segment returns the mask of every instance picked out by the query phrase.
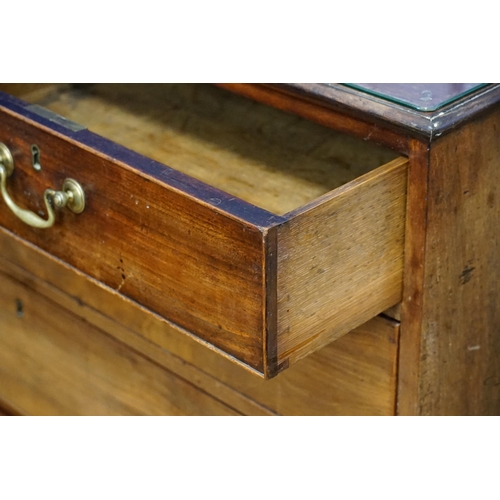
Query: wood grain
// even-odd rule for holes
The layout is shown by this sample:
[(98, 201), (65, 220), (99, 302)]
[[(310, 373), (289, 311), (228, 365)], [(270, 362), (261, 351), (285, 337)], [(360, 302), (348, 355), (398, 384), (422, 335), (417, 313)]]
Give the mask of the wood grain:
[(49, 109), (87, 127), (94, 132), (253, 204), (279, 215), (289, 212), (395, 158), (395, 153), (364, 141), (338, 133), (300, 118), (207, 85), (182, 84), (116, 85), (107, 84), (55, 93), (38, 102)]
[[(237, 366), (234, 359), (222, 351), (217, 350), (210, 344), (201, 342), (198, 337), (157, 315), (153, 314), (137, 303), (128, 299), (59, 260), (8, 232), (0, 228), (0, 248), (9, 261), (0, 255), (0, 272), (25, 285), (70, 312), (105, 332), (184, 379), (201, 388), (206, 392), (245, 414), (254, 415), (268, 415), (273, 413), (251, 401), (214, 378), (211, 370), (205, 368), (213, 366), (224, 366), (230, 374), (232, 369), (238, 374), (240, 368), (250, 373), (252, 378), (260, 379), (263, 375), (242, 364)], [(199, 361), (196, 367), (186, 363), (190, 358), (185, 356), (186, 349), (195, 353)]]
[(238, 413), (190, 384), (156, 365), (45, 298), (6, 276), (0, 274), (0, 385), (2, 395), (31, 415), (223, 415), (234, 415)]
[(301, 360), (274, 378), (266, 381), (259, 380), (240, 370), (231, 383), (247, 395), (281, 415), (395, 415), (397, 359), (399, 324), (386, 318), (376, 317), (345, 335), (341, 338)]
[(292, 113), (335, 130), (355, 136), (364, 140), (390, 147), (402, 154), (408, 154), (408, 138), (386, 127), (370, 118), (368, 121), (362, 114), (351, 113), (353, 110), (341, 105), (342, 99), (323, 99), (322, 91), (329, 92), (330, 88), (315, 84), (257, 84), (219, 83), (218, 86), (244, 96), (269, 105), (287, 112)]
[(297, 83), (295, 84), (282, 84), (271, 86), (282, 92), (286, 92), (290, 96), (289, 101), (306, 99), (310, 102), (323, 106), (325, 113), (329, 111), (340, 112), (348, 116), (352, 133), (356, 133), (361, 129), (356, 120), (367, 123), (377, 124), (378, 128), (382, 129), (379, 135), (387, 135), (387, 140), (392, 142), (394, 148), (404, 153), (398, 146), (398, 142), (408, 144), (410, 138), (417, 139), (423, 142), (429, 142), (440, 136), (451, 132), (455, 128), (474, 119), (500, 102), (500, 84), (489, 85), (472, 94), (433, 112), (416, 111), (405, 106), (397, 104), (339, 84)]
[[(97, 139), (85, 131), (63, 134), (34, 123), (24, 115), (5, 110), (0, 127), (1, 137), (13, 152), (17, 165), (8, 189), (26, 195), (28, 207), (37, 212), (43, 210), (41, 194), (47, 186), (60, 186), (65, 177), (76, 178), (85, 188), (88, 204), (81, 217), (61, 210), (56, 226), (47, 231), (33, 230), (14, 218), (8, 211), (0, 212), (0, 223), (66, 262), (216, 346), (231, 356), (268, 376), (274, 376), (279, 362), (276, 349), (276, 256), (274, 228), (282, 222), (297, 216), (296, 210), (282, 218), (228, 196), (223, 209), (221, 192), (160, 165), (151, 166), (144, 158), (139, 171), (116, 158), (121, 148), (106, 144), (112, 158), (91, 147)], [(130, 146), (151, 151), (165, 143), (174, 160), (181, 158), (190, 166), (196, 157), (198, 164), (216, 177), (213, 160), (217, 156), (227, 178), (250, 175), (253, 181), (250, 192), (259, 191), (257, 185), (274, 184), (262, 171), (252, 171), (250, 162), (233, 162), (238, 168), (225, 173), (232, 157), (223, 154), (228, 151), (247, 158), (237, 144), (243, 145), (268, 164), (272, 155), (281, 162), (279, 169), (271, 162), (271, 170), (287, 170), (286, 175), (293, 180), (293, 190), (277, 176), (280, 193), (307, 192), (304, 183), (320, 186), (321, 193), (362, 174), (377, 179), (379, 169), (369, 172), (382, 161), (395, 154), (358, 141), (333, 135), (328, 129), (322, 137), (317, 126), (208, 86), (208, 98), (197, 86), (165, 86), (106, 86), (55, 93), (45, 103), (74, 120), (86, 117), (102, 132), (106, 132)], [(42, 171), (36, 174), (27, 154), (32, 143), (41, 149)], [(380, 296), (381, 307), (374, 314), (372, 306), (351, 328), (357, 326), (386, 307), (386, 297)], [(236, 125), (241, 119), (259, 131), (252, 143), (250, 129), (243, 134)], [(311, 203), (322, 203), (334, 196), (328, 194)], [(237, 206), (236, 214), (225, 210), (231, 204)], [(311, 342), (311, 348), (319, 348), (323, 342)], [(223, 138), (222, 145), (214, 145), (215, 138)], [(224, 133), (234, 126), (237, 134)], [(179, 108), (193, 113), (179, 115)], [(160, 107), (164, 97), (168, 105)], [(267, 135), (259, 133), (268, 127)]]
[(0, 256), (0, 272), (8, 274), (43, 296), (146, 356), (178, 376), (188, 381), (235, 410), (248, 415), (270, 415), (276, 413), (287, 415), (394, 414), (394, 409), (399, 323), (381, 318), (376, 318), (326, 347), (300, 361), (273, 379), (267, 381), (222, 356), (177, 327), (158, 316), (152, 315), (135, 303), (127, 299), (5, 231), (0, 229), (0, 247), (9, 258), (10, 263)]
[[(389, 146), (403, 154), (409, 154), (409, 138), (415, 138), (425, 143), (449, 132), (455, 128), (485, 112), (500, 101), (500, 84), (491, 84), (461, 99), (433, 112), (418, 111), (340, 84), (328, 83), (250, 84), (216, 84), (234, 92), (268, 104), (330, 127), (363, 138), (368, 137), (375, 142)], [(398, 88), (398, 92), (406, 92), (405, 88), (413, 84), (395, 84)], [(4, 91), (18, 92), (26, 94), (24, 88), (11, 88)]]
[[(401, 302), (384, 311), (383, 314), (388, 317), (396, 320), (400, 322), (402, 317), (402, 304)], [(405, 234), (405, 238), (406, 240), (406, 236)]]
[[(41, 195), (47, 187), (60, 187), (66, 177), (76, 178), (86, 190), (87, 204), (84, 214), (74, 215), (68, 210), (58, 211), (56, 225), (48, 230), (37, 230), (27, 226), (5, 209), (0, 210), (0, 224), (123, 294), (139, 302), (153, 311), (168, 318), (256, 369), (263, 371), (263, 310), (265, 306), (263, 265), (265, 241), (262, 229), (203, 201), (173, 187), (167, 166), (163, 168), (164, 177), (148, 177), (127, 165), (10, 112), (1, 112), (0, 138), (12, 151), (16, 161), (16, 171), (9, 180), (9, 190), (17, 198), (23, 193), (24, 207), (37, 212), (44, 209)], [(37, 144), (41, 150), (42, 170), (39, 174), (31, 167), (30, 144)], [(247, 217), (252, 221), (252, 210), (243, 209)]]
[(361, 178), (295, 213), (292, 219), (278, 227), (278, 363), (294, 362), (353, 329), (401, 300), (403, 276), (403, 258), (405, 227), (407, 160), (397, 159), (373, 173)]
[(414, 371), (418, 379), (418, 387), (404, 385), (399, 391), (409, 391), (416, 404), (415, 413), (429, 415), (500, 415), (500, 234), (497, 227), (500, 217), (500, 112), (497, 108), (494, 112), (463, 127), (430, 146), (426, 233), (420, 322), (415, 342), (420, 342), (420, 355), (415, 366), (400, 368)]
[(398, 413), (402, 415), (414, 415), (419, 413), (418, 389), (419, 383), (419, 363), (421, 352), (421, 330), (423, 314), (423, 292), (425, 280), (425, 253), (427, 232), (428, 186), (428, 181), (430, 162), (430, 144), (412, 139), (408, 177), (406, 228), (403, 295), (402, 308), (402, 324), (400, 338), (400, 343), (398, 387)]

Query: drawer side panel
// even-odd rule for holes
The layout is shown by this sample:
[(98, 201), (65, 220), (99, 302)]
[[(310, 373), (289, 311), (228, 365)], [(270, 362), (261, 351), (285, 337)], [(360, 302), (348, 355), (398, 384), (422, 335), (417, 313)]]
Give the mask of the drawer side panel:
[(407, 178), (407, 159), (400, 158), (318, 200), (302, 211), (290, 215), (290, 220), (278, 228), (278, 362), (283, 367), (307, 355), (350, 331), (400, 301), (402, 292)]

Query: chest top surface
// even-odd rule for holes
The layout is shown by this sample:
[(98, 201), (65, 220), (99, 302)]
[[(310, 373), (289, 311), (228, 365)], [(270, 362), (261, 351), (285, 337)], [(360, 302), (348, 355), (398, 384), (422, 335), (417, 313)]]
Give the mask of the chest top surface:
[(483, 83), (409, 83), (405, 84), (393, 83), (350, 83), (344, 85), (398, 104), (404, 105), (419, 111), (434, 111), (439, 109), (481, 89), (487, 85)]
[(494, 106), (500, 105), (500, 84), (455, 83), (441, 84), (414, 84), (410, 83), (386, 84), (361, 83), (351, 84), (317, 83), (272, 85), (287, 93), (314, 101), (348, 115), (357, 117), (370, 122), (375, 122), (409, 136), (424, 138), (431, 141)]

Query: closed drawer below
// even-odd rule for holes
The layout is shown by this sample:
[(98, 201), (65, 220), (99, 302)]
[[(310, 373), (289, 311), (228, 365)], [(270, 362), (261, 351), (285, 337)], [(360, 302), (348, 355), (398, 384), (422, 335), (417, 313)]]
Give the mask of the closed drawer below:
[(235, 415), (239, 413), (158, 365), (140, 355), (68, 311), (16, 281), (0, 274), (0, 400), (26, 414), (41, 415)]
[[(117, 323), (110, 322), (99, 311), (91, 310), (78, 299), (56, 292), (52, 286), (23, 271), (0, 262), (0, 268), (19, 275), (21, 281), (0, 272), (0, 407), (13, 408), (22, 414), (45, 415), (121, 415), (125, 414), (178, 415), (273, 415), (394, 415), (399, 324), (382, 317), (375, 318), (326, 347), (309, 356), (272, 380), (264, 380), (218, 355), (186, 336), (175, 337), (165, 324), (147, 322), (146, 314), (130, 305), (122, 318), (132, 314), (138, 323), (145, 323), (150, 332), (157, 328), (163, 328), (165, 338), (170, 337), (172, 352), (146, 341), (137, 343), (138, 335)], [(116, 309), (116, 304), (110, 299), (104, 310)]]

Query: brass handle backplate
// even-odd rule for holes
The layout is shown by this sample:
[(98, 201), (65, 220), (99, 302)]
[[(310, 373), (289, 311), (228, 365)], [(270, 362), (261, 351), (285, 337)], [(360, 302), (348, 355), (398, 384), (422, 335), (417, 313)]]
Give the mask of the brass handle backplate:
[(40, 228), (48, 228), (54, 225), (55, 219), (55, 212), (54, 207), (59, 208), (67, 207), (76, 214), (83, 212), (85, 205), (85, 194), (80, 184), (76, 181), (72, 179), (65, 179), (61, 191), (56, 191), (51, 189), (47, 189), (44, 194), (44, 200), (48, 215), (48, 219), (43, 219), (36, 214), (28, 210), (20, 208), (7, 193), (6, 184), (7, 178), (14, 172), (14, 161), (11, 152), (5, 144), (0, 143), (0, 191), (5, 202), (12, 212), (25, 223), (33, 227)]

